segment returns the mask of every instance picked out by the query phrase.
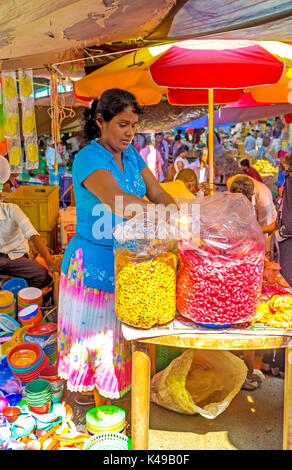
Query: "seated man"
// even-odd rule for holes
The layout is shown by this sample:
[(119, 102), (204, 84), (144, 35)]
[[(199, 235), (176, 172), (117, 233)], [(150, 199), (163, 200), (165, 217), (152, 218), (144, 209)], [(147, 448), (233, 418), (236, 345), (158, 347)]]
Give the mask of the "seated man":
[[(28, 218), (16, 204), (6, 203), (0, 201), (0, 273), (10, 276), (24, 278), (27, 282), (29, 287), (37, 287), (41, 289), (50, 284), (54, 272), (59, 270), (48, 249)], [(47, 269), (36, 261), (32, 260), (28, 258), (29, 249), (28, 240), (31, 240), (36, 249), (44, 259), (49, 269)]]
[[(0, 201), (0, 273), (13, 277), (20, 277), (25, 279), (30, 287), (35, 287), (42, 288), (51, 283), (53, 273), (59, 270), (57, 266), (40, 236), (31, 223), (28, 218), (17, 205)], [(39, 264), (39, 263), (28, 258), (29, 249), (28, 240), (31, 240), (39, 254), (43, 257), (47, 265), (48, 269)], [(7, 171), (9, 176), (11, 170), (8, 162), (4, 157), (0, 156), (0, 192), (4, 183), (7, 179)]]

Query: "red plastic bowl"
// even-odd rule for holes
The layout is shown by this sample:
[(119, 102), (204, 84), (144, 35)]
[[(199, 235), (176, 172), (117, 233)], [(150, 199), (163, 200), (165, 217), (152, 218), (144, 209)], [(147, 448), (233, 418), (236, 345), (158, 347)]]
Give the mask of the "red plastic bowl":
[(4, 408), (2, 411), (3, 416), (7, 419), (8, 422), (12, 422), (16, 420), (21, 411), (19, 407), (7, 406), (9, 407)]
[(58, 324), (50, 322), (52, 323), (42, 323), (35, 325), (31, 327), (26, 330), (26, 334), (34, 336), (39, 336), (51, 334), (57, 330), (57, 325)]
[(39, 414), (46, 414), (48, 413), (50, 409), (52, 399), (46, 404), (41, 406), (35, 407), (29, 405), (29, 409), (34, 413)]
[(58, 375), (58, 366), (56, 365), (52, 365), (43, 369), (41, 373), (43, 379), (44, 378), (49, 381), (52, 380), (60, 380), (60, 378)]
[(47, 367), (49, 363), (49, 359), (45, 354), (43, 362), (39, 365), (39, 367), (32, 371), (26, 374), (17, 373), (13, 372), (14, 376), (18, 378), (21, 382), (27, 383), (38, 378), (39, 378), (41, 372), (43, 368)]

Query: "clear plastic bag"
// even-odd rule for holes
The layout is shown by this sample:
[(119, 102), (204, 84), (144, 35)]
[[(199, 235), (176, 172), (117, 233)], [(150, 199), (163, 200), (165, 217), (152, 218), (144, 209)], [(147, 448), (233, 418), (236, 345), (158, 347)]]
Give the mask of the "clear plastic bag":
[(200, 206), (200, 237), (193, 238), (191, 233), (185, 233), (184, 239), (178, 240), (178, 249), (180, 260), (180, 264), (177, 287), (177, 305), (179, 313), (195, 322), (208, 326), (223, 326), (251, 322), (256, 313), (257, 304), (261, 291), (263, 275), (265, 251), (265, 243), (263, 234), (254, 214), (252, 206), (248, 200), (240, 194), (216, 193), (196, 201)]
[(120, 321), (134, 327), (148, 329), (155, 325), (165, 324), (171, 321), (176, 313), (176, 294), (177, 258), (172, 251), (174, 244), (169, 235), (167, 225), (162, 223), (154, 223), (141, 214), (114, 228), (115, 241), (114, 245), (115, 261), (115, 306), (116, 314)]

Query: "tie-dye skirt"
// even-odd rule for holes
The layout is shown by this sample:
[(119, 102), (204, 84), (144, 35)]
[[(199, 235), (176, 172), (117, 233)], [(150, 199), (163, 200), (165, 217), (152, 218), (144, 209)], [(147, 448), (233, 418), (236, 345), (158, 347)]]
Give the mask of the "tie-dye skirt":
[(83, 268), (82, 249), (78, 249), (71, 257), (67, 274), (61, 273), (59, 295), (58, 330), (58, 363), (59, 375), (67, 381), (67, 388), (71, 391), (92, 391), (95, 387), (102, 396), (113, 399), (119, 398), (130, 390), (131, 380), (131, 344), (123, 338), (120, 322), (117, 318), (115, 312), (114, 293), (103, 291), (83, 285)]

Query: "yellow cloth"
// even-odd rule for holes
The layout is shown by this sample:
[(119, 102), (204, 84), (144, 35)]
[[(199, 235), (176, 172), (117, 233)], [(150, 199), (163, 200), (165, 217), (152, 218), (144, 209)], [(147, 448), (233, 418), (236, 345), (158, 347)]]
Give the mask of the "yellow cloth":
[(194, 200), (195, 196), (188, 190), (184, 183), (180, 180), (176, 180), (176, 181), (164, 183), (161, 183), (161, 187), (177, 201), (175, 202), (179, 202), (182, 200)]

